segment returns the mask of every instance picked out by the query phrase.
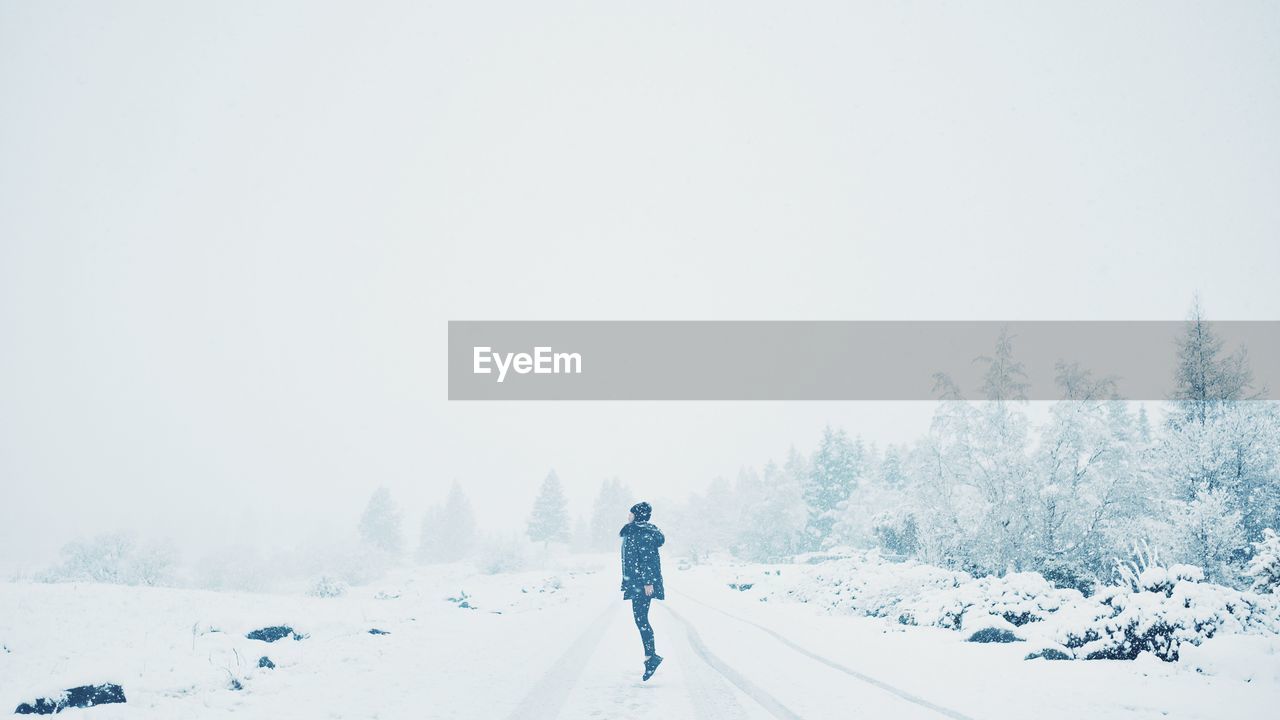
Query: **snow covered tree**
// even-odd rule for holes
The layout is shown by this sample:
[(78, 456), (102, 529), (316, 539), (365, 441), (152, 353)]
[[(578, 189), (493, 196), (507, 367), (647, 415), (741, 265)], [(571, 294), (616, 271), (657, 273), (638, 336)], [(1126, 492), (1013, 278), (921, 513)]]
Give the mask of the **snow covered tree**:
[(1064, 398), (1050, 407), (1050, 421), (1043, 429), (1024, 501), (1028, 517), (1027, 556), (1021, 559), (1021, 566), (1038, 570), (1056, 584), (1087, 590), (1108, 573), (1113, 559), (1131, 543), (1135, 532), (1132, 520), (1146, 510), (1146, 473), (1141, 469), (1134, 417), (1123, 402), (1115, 398), (1113, 382), (1097, 379), (1074, 364), (1059, 363), (1057, 381)]
[(566, 499), (559, 478), (553, 469), (546, 477), (543, 482), (527, 524), (527, 534), (532, 541), (545, 543), (569, 541), (569, 522)]
[(737, 546), (740, 555), (746, 559), (761, 562), (775, 562), (804, 551), (806, 547), (806, 526), (808, 519), (808, 511), (803, 495), (804, 469), (802, 459), (792, 449), (793, 461), (785, 471), (771, 461), (765, 467), (760, 481), (762, 494), (758, 501), (744, 505), (744, 520), (739, 529)]
[(1145, 404), (1139, 406), (1137, 421), (1137, 440), (1144, 446), (1151, 444), (1153, 435), (1150, 421)]
[(997, 340), (996, 353), (991, 356), (980, 356), (977, 360), (988, 366), (984, 374), (982, 390), (987, 400), (999, 404), (1009, 402), (1026, 402), (1027, 377), (1024, 364), (1014, 359), (1012, 347), (1013, 336), (1004, 327)]
[(149, 586), (161, 585), (171, 580), (173, 571), (177, 561), (177, 551), (170, 545), (166, 543), (152, 542), (138, 548), (133, 555), (130, 570), (130, 583)]
[(965, 401), (959, 387), (944, 374), (935, 376), (941, 397), (929, 434), (913, 454), (911, 474), (920, 553), (926, 561), (979, 574), (1001, 573), (1018, 567), (1025, 558), (1025, 541), (1028, 531), (1024, 502), (1033, 470), (1029, 454), (1029, 423), (1023, 410), (1025, 399), (1025, 369), (1012, 355), (1012, 337), (1002, 331), (993, 356), (977, 358), (986, 365), (983, 381), (986, 402), (976, 404)]
[(585, 552), (591, 550), (591, 536), (590, 527), (587, 521), (583, 515), (578, 514), (575, 516), (573, 528), (571, 535), (571, 549), (575, 552)]
[(805, 491), (810, 475), (810, 467), (807, 457), (792, 445), (788, 450), (787, 456), (782, 468), (783, 476), (787, 482), (794, 482), (799, 487), (807, 516), (809, 512)]
[(626, 511), (634, 502), (631, 490), (615, 477), (603, 481), (594, 503), (590, 525), (590, 538), (589, 547), (594, 550), (614, 549), (618, 546), (618, 530), (626, 523)]
[(1220, 488), (1199, 490), (1193, 500), (1185, 505), (1185, 513), (1179, 520), (1178, 526), (1183, 531), (1184, 547), (1184, 556), (1205, 571), (1205, 575), (1210, 581), (1228, 585), (1234, 585), (1239, 574), (1237, 558), (1247, 547), (1241, 524), (1241, 512), (1233, 507), (1233, 503), (1228, 493)]
[(1238, 584), (1249, 555), (1248, 542), (1260, 540), (1264, 529), (1275, 526), (1280, 518), (1280, 424), (1275, 403), (1251, 402), (1252, 377), (1243, 349), (1228, 355), (1223, 342), (1206, 322), (1197, 301), (1178, 344), (1178, 361), (1172, 407), (1167, 415), (1165, 432), (1152, 449), (1156, 473), (1165, 478), (1171, 526), (1164, 534), (1169, 553), (1181, 561), (1202, 565), (1207, 575), (1217, 583)]
[(835, 429), (828, 425), (824, 429), (820, 444), (813, 456), (804, 493), (809, 512), (807, 528), (809, 544), (812, 549), (820, 548), (830, 537), (837, 518), (837, 513), (841, 503), (847, 500), (862, 473), (863, 454), (860, 440), (855, 446), (843, 429)]
[(1170, 422), (1176, 425), (1192, 422), (1204, 424), (1225, 404), (1245, 399), (1252, 384), (1252, 378), (1243, 349), (1231, 355), (1224, 355), (1224, 344), (1205, 320), (1199, 298), (1194, 301), (1184, 332), (1177, 345), (1178, 363), (1175, 373), (1175, 391), (1172, 397), (1179, 411), (1170, 415)]
[(901, 488), (905, 483), (906, 479), (902, 459), (902, 452), (899, 447), (892, 445), (886, 448), (883, 458), (880, 464), (878, 476), (884, 486), (891, 488)]
[(402, 518), (400, 510), (392, 498), (389, 490), (385, 487), (379, 487), (370, 498), (359, 523), (360, 537), (368, 544), (392, 555), (400, 554), (403, 544), (401, 529)]
[(47, 573), (46, 579), (50, 581), (84, 581), (132, 585), (160, 585), (169, 580), (177, 556), (171, 545), (154, 541), (140, 546), (130, 532), (110, 532), (68, 543), (61, 549), (62, 563)]
[(1263, 540), (1253, 543), (1256, 552), (1246, 568), (1245, 574), (1253, 579), (1253, 590), (1262, 593), (1275, 593), (1280, 592), (1280, 537), (1271, 527), (1263, 530)]
[(916, 555), (919, 545), (918, 525), (914, 513), (908, 509), (889, 508), (876, 513), (872, 518), (871, 529), (877, 544), (884, 552), (904, 558), (909, 558)]
[(123, 532), (102, 534), (87, 540), (76, 540), (62, 547), (63, 564), (56, 579), (75, 580), (85, 580), (94, 582), (129, 584), (129, 564), (136, 545), (133, 535)]
[(840, 504), (833, 532), (834, 542), (855, 547), (880, 547), (894, 555), (910, 555), (915, 553), (915, 522), (913, 513), (905, 507), (907, 496), (904, 490), (905, 477), (897, 450), (891, 445), (881, 459), (872, 448), (866, 461), (869, 470), (853, 490), (848, 498)]
[(470, 503), (459, 483), (455, 481), (444, 504), (431, 507), (425, 514), (421, 525), (418, 554), (419, 560), (425, 562), (455, 562), (467, 556), (471, 551), (475, 542), (476, 529), (473, 511)]
[(737, 512), (737, 522), (740, 526), (746, 519), (746, 511), (750, 508), (759, 504), (764, 498), (766, 491), (764, 481), (754, 467), (740, 467), (733, 489), (734, 495), (733, 503)]
[(705, 557), (711, 553), (729, 550), (738, 534), (738, 510), (732, 485), (724, 477), (716, 477), (703, 493), (692, 493), (686, 503), (679, 534), (683, 543), (694, 558)]

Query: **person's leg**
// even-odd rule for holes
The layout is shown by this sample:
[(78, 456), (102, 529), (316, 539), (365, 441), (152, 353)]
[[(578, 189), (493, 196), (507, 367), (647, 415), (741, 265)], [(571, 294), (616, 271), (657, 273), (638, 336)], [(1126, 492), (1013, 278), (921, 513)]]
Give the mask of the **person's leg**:
[(648, 620), (648, 613), (651, 601), (650, 597), (641, 596), (632, 599), (633, 615), (635, 623), (640, 633), (646, 657), (655, 656), (654, 637), (653, 632)]

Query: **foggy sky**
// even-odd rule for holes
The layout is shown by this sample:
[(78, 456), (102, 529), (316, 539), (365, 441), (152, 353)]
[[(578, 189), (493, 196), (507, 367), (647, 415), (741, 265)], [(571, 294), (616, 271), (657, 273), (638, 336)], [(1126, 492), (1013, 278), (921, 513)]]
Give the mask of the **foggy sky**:
[(881, 442), (911, 440), (927, 428), (930, 403), (447, 403), (447, 319), (1181, 319), (1198, 291), (1212, 319), (1280, 318), (1280, 136), (1280, 6), (1271, 2), (839, 3), (351, 3), (13, 2), (0, 2), (0, 509), (0, 568), (26, 566), (77, 534), (128, 526), (193, 543), (276, 536), (319, 526), (351, 527), (374, 487), (387, 484), (414, 520), (459, 479), (486, 526), (522, 523), (541, 477), (553, 466), (565, 481), (575, 513), (585, 511), (602, 478), (618, 474), (644, 497), (673, 496), (796, 447), (810, 449), (827, 421)]

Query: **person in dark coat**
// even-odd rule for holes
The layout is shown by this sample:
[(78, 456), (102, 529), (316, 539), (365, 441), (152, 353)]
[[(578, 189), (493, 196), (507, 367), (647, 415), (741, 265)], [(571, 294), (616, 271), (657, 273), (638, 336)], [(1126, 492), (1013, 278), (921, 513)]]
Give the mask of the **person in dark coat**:
[(659, 549), (666, 542), (663, 533), (649, 521), (653, 509), (648, 502), (640, 502), (630, 508), (629, 522), (621, 528), (622, 590), (624, 599), (631, 601), (634, 621), (640, 633), (645, 653), (645, 671), (642, 679), (647, 680), (653, 675), (663, 658), (656, 654), (653, 631), (648, 619), (650, 604), (653, 599), (665, 599)]

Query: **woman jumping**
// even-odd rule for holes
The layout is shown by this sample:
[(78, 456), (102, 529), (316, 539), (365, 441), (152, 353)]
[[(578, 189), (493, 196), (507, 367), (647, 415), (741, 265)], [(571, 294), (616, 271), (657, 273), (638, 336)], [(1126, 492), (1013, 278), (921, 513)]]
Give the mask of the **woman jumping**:
[(664, 543), (665, 539), (661, 531), (649, 521), (653, 510), (648, 502), (640, 502), (630, 508), (629, 522), (620, 531), (622, 542), (622, 580), (621, 589), (626, 599), (631, 601), (634, 619), (642, 640), (645, 656), (643, 680), (647, 681), (652, 676), (663, 659), (655, 653), (654, 635), (648, 619), (648, 613), (652, 599), (664, 600), (664, 593), (659, 549)]

